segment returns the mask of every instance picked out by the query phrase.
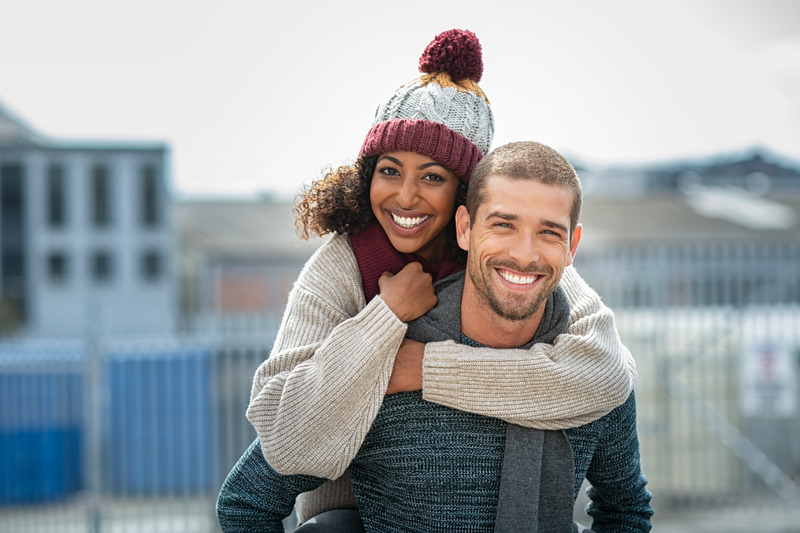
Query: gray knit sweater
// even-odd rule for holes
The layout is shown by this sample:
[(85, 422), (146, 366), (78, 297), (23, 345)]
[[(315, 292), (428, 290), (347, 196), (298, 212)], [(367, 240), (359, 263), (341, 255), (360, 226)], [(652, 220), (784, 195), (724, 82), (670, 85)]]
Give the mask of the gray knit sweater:
[[(387, 396), (362, 447), (351, 465), (352, 482), (367, 531), (493, 531), (496, 519), (507, 424), (501, 420), (452, 409), (424, 401), (418, 391)], [(635, 422), (635, 402), (632, 395), (626, 403), (598, 421), (566, 432), (574, 455), (574, 484), (571, 496), (575, 498), (585, 475), (593, 485), (590, 513), (594, 518), (594, 531), (649, 532), (650, 498), (639, 464)], [(279, 476), (263, 459), (256, 442), (232, 471), (220, 494), (217, 511), (224, 531), (278, 531), (280, 519), (291, 511), (295, 495), (321, 485), (326, 480), (307, 476)], [(428, 316), (423, 328), (410, 327), (409, 334), (422, 340), (438, 323), (451, 338), (458, 333), (457, 306), (439, 290), (440, 304)], [(539, 531), (567, 531), (571, 520), (571, 505), (546, 502), (542, 504)], [(557, 475), (550, 479), (540, 471), (537, 489), (545, 496), (558, 490)], [(558, 473), (563, 460), (548, 454), (542, 464), (557, 465), (549, 471)]]

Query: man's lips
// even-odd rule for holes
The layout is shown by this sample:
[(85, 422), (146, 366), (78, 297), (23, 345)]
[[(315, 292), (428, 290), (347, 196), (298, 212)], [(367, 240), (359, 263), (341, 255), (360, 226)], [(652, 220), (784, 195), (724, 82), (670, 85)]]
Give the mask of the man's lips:
[(522, 286), (528, 286), (533, 284), (541, 278), (542, 274), (527, 274), (515, 273), (511, 271), (500, 268), (496, 268), (496, 270), (501, 277), (506, 281), (512, 284)]

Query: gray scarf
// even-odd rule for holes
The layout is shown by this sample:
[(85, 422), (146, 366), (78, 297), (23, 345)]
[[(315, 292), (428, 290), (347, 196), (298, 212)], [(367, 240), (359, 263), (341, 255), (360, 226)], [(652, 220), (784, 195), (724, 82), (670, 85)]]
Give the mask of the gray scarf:
[[(508, 423), (506, 433), (506, 439), (495, 527), (496, 532), (564, 533), (573, 530), (574, 455), (563, 431), (547, 431), (524, 427)], [(422, 342), (433, 342), (447, 340), (478, 345), (461, 334), (460, 312), (465, 273), (462, 271), (436, 283), (438, 302), (435, 308), (408, 325), (407, 337)], [(519, 348), (528, 348), (535, 343), (552, 343), (557, 336), (567, 331), (569, 316), (569, 303), (565, 291), (559, 286), (547, 300), (544, 315), (532, 340)]]

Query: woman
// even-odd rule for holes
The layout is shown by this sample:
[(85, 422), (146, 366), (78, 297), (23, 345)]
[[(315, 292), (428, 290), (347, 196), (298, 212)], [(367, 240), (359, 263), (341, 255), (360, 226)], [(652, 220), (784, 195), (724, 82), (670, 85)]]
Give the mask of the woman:
[[(494, 125), (489, 103), (478, 85), (483, 70), (480, 45), (472, 32), (451, 30), (436, 37), (420, 58), (422, 77), (400, 88), (379, 108), (356, 165), (338, 168), (310, 187), (297, 206), (303, 234), (334, 234), (307, 263), (294, 287), (271, 355), (256, 372), (247, 417), (257, 430), (264, 455), (272, 467), (283, 474), (309, 474), (334, 480), (341, 477), (339, 486), (327, 484), (327, 494), (306, 495), (306, 508), (299, 508), (300, 519), (343, 503), (326, 499), (347, 488), (346, 469), (362, 443), (386, 394), (404, 389), (404, 383), (392, 377), (403, 373), (394, 366), (402, 353), (420, 348), (405, 340), (406, 322), (424, 314), (436, 303), (431, 283), (465, 267), (455, 242), (452, 213), (463, 200), (472, 168), (490, 148)], [(536, 345), (530, 350), (489, 350), (446, 342), (425, 344), (422, 365), (422, 389), (425, 400), (531, 427), (555, 429), (579, 426), (601, 416), (626, 401), (635, 380), (635, 364), (614, 329), (613, 314), (570, 267), (561, 281), (571, 303), (570, 329), (552, 345)], [(507, 366), (502, 383), (484, 370), (495, 366), (500, 351)]]

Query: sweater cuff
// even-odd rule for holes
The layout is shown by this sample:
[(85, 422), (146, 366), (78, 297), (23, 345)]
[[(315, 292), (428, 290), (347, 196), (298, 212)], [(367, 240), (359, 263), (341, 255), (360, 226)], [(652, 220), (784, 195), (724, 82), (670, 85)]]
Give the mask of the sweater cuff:
[(407, 324), (400, 320), (380, 297), (376, 295), (359, 314), (359, 320), (353, 324), (353, 331), (359, 331), (362, 344), (371, 354), (380, 353), (386, 355), (382, 357), (361, 357), (361, 354), (352, 354), (348, 362), (349, 369), (342, 369), (342, 374), (346, 375), (355, 371), (359, 376), (370, 375), (374, 372), (384, 373), (389, 372), (384, 376), (387, 381), (391, 372), (395, 356), (407, 330)]
[(460, 372), (459, 357), (456, 342), (448, 340), (449, 341), (426, 343), (423, 360), (423, 399), (435, 403), (446, 405), (454, 405), (460, 393)]
[(397, 332), (401, 331), (404, 335), (407, 328), (407, 324), (401, 321), (382, 299), (379, 295), (371, 300), (360, 314), (363, 318), (361, 324), (367, 334), (373, 332), (378, 336), (384, 336), (388, 332)]

